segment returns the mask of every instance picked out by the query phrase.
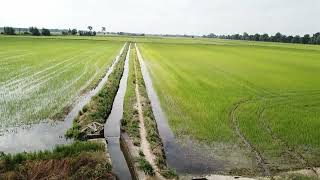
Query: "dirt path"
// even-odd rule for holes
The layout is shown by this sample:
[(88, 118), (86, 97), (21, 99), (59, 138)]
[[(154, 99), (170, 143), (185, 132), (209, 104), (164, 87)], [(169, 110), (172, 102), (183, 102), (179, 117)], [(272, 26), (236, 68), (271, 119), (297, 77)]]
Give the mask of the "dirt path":
[(137, 108), (139, 116), (139, 120), (140, 124), (139, 123), (140, 129), (141, 145), (141, 149), (145, 156), (146, 160), (150, 163), (153, 168), (155, 172), (155, 176), (152, 178), (155, 179), (163, 180), (165, 179), (159, 172), (159, 170), (154, 161), (155, 158), (150, 148), (150, 145), (148, 141), (147, 140), (147, 134), (144, 122), (144, 120), (141, 102), (141, 97), (139, 91), (138, 81), (137, 74), (136, 63), (134, 59), (134, 70), (136, 75), (135, 78), (136, 83), (134, 84), (136, 85), (135, 90), (137, 101)]

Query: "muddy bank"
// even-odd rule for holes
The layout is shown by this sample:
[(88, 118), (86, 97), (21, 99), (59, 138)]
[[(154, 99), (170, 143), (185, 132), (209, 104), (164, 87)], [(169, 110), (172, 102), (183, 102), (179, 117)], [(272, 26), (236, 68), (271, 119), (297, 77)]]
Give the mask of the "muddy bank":
[(206, 156), (206, 154), (200, 151), (196, 151), (195, 149), (196, 144), (189, 144), (181, 145), (176, 138), (168, 124), (167, 119), (161, 107), (159, 99), (154, 88), (152, 84), (152, 80), (143, 59), (143, 58), (137, 46), (137, 50), (138, 60), (139, 60), (144, 81), (146, 86), (147, 92), (157, 124), (157, 125), (164, 147), (166, 159), (169, 167), (173, 168), (180, 174), (208, 174), (214, 172), (219, 172), (224, 170), (224, 163), (212, 157)]
[(79, 100), (74, 104), (76, 104), (64, 119), (64, 121), (57, 121), (53, 122), (49, 120), (38, 124), (31, 125), (12, 128), (0, 131), (0, 151), (4, 152), (13, 153), (21, 152), (26, 151), (34, 151), (48, 149), (53, 149), (56, 145), (63, 144), (67, 144), (72, 142), (72, 140), (67, 140), (64, 136), (65, 132), (72, 126), (72, 122), (73, 120), (88, 102), (90, 102), (91, 98), (99, 92), (107, 81), (109, 76), (113, 70), (114, 66), (116, 65), (123, 50), (125, 46), (124, 45), (119, 54), (115, 59), (111, 67), (107, 71), (105, 75), (99, 83), (96, 88), (95, 88), (79, 98)]

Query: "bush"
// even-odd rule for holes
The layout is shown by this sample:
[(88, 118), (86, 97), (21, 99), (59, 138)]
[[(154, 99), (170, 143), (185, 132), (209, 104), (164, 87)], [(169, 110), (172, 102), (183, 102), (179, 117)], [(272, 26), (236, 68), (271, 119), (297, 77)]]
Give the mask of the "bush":
[(96, 36), (96, 32), (95, 31), (91, 32), (93, 31), (83, 31), (79, 30), (78, 32), (80, 36)]
[(42, 28), (41, 34), (44, 36), (50, 36), (51, 34), (49, 29)]
[(11, 27), (4, 27), (4, 34), (9, 35), (15, 35), (15, 29)]
[(24, 32), (23, 35), (31, 35), (31, 33), (29, 32)]
[(33, 36), (40, 36), (40, 32), (37, 27), (31, 27), (30, 26), (29, 31)]

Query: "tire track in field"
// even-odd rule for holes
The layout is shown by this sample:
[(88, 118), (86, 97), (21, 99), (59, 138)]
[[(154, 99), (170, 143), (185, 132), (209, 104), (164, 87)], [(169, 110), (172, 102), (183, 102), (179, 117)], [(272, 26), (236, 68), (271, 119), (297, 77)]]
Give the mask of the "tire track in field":
[[(241, 131), (237, 122), (236, 116), (236, 112), (239, 107), (244, 104), (258, 102), (260, 98), (256, 99), (241, 101), (235, 104), (229, 116), (231, 117), (234, 128), (234, 132), (237, 134), (247, 147), (249, 147), (254, 153), (256, 157), (257, 162), (260, 168), (264, 170), (265, 176), (269, 171), (269, 175), (272, 178), (270, 170), (267, 165), (266, 161), (261, 152), (258, 151), (252, 144), (244, 135)], [(305, 158), (303, 156), (301, 153), (297, 152), (284, 141), (273, 133), (271, 127), (266, 124), (263, 127), (275, 142), (279, 142), (279, 146), (285, 147), (284, 148), (286, 153), (288, 154), (299, 162), (305, 167), (308, 169), (311, 169), (319, 178), (319, 175), (316, 170), (314, 166)], [(275, 106), (277, 105), (286, 104), (292, 101), (297, 101), (294, 99), (290, 99), (287, 97), (292, 97), (292, 95), (284, 95), (276, 97), (271, 97), (268, 99), (278, 100), (278, 103), (270, 105), (269, 107)], [(311, 91), (314, 93), (306, 94), (300, 94), (297, 92), (294, 97), (302, 97), (307, 96), (311, 97), (319, 95), (318, 90), (314, 90), (316, 91)], [(265, 107), (263, 107), (263, 109), (259, 114), (259, 121), (262, 121), (263, 115), (265, 111)], [(320, 103), (318, 103), (314, 104), (314, 103), (311, 105), (316, 105)], [(284, 99), (281, 98), (286, 98)]]
[[(64, 57), (67, 56), (71, 55), (76, 54), (77, 50), (76, 52), (63, 53), (63, 55), (57, 56), (53, 56), (55, 57), (51, 59), (46, 63), (39, 66), (35, 65), (30, 66), (30, 63), (28, 66), (30, 67), (26, 68), (30, 71), (24, 71), (22, 74), (21, 72), (17, 73), (18, 74), (14, 76), (4, 82), (0, 83), (1, 84), (5, 84), (9, 82), (13, 81), (17, 79), (25, 78), (30, 74), (36, 73), (35, 69), (36, 70), (41, 69), (41, 71), (45, 71), (48, 67), (48, 63), (50, 65), (51, 62), (54, 63), (57, 61), (59, 61), (60, 57), (66, 58)], [(33, 61), (29, 59), (25, 61), (28, 62), (33, 62)], [(55, 54), (59, 54), (60, 52), (61, 51), (56, 51), (57, 53)], [(16, 72), (16, 70), (15, 70), (12, 72)], [(34, 55), (38, 55), (40, 54), (36, 54)], [(80, 50), (79, 52), (81, 52)], [(20, 59), (19, 61), (21, 61)]]
[(236, 116), (236, 112), (240, 106), (249, 102), (251, 101), (247, 100), (243, 100), (245, 101), (241, 101), (235, 104), (234, 105), (229, 114), (229, 116), (231, 120), (233, 126), (233, 130), (246, 146), (254, 153), (256, 161), (259, 167), (263, 172), (263, 175), (266, 176), (272, 177), (270, 170), (266, 163), (265, 159), (262, 155), (252, 144), (244, 135), (241, 131), (238, 124)]
[[(90, 60), (96, 58), (96, 56), (93, 56), (91, 59), (87, 61), (85, 61), (85, 67), (85, 71), (81, 73), (80, 77), (79, 77), (74, 81), (70, 82), (72, 83), (67, 85), (69, 86), (65, 86), (61, 89), (58, 90), (60, 91), (50, 92), (49, 92), (46, 90), (47, 93), (43, 94), (41, 94), (41, 96), (36, 95), (35, 99), (36, 98), (38, 99), (40, 98), (42, 100), (37, 103), (34, 104), (39, 104), (47, 105), (45, 104), (47, 103), (43, 104), (43, 102), (52, 102), (51, 101), (52, 98), (49, 97), (56, 97), (58, 98), (61, 93), (62, 93), (69, 89), (68, 88), (72, 87), (73, 84), (77, 83), (77, 81), (85, 75), (87, 74), (89, 66), (87, 65), (89, 65), (91, 61)], [(27, 114), (30, 113), (32, 113), (33, 114), (42, 110), (44, 108), (40, 108), (43, 106), (41, 105), (39, 108), (31, 109), (23, 113)], [(96, 64), (96, 71), (99, 70)], [(84, 63), (83, 61), (82, 61), (78, 62), (82, 64)], [(96, 72), (95, 75), (96, 76), (99, 72)], [(33, 99), (30, 97), (28, 97), (28, 99)], [(67, 95), (68, 93), (70, 91), (67, 91)], [(18, 113), (17, 111), (16, 115)], [(68, 70), (63, 70), (66, 71)], [(97, 52), (96, 54), (98, 54)], [(72, 91), (74, 91), (73, 89)], [(100, 57), (100, 54), (99, 55)], [(48, 94), (49, 93), (51, 94)]]
[[(12, 92), (12, 89), (18, 90), (16, 89), (22, 89), (28, 87), (32, 85), (35, 85), (42, 82), (45, 80), (50, 80), (52, 76), (57, 74), (57, 71), (59, 75), (61, 71), (65, 71), (65, 69), (70, 69), (70, 68), (75, 66), (75, 64), (78, 64), (82, 62), (84, 58), (92, 54), (89, 54), (89, 55), (82, 57), (79, 59), (75, 59), (80, 56), (82, 55), (80, 55), (74, 56), (64, 61), (66, 64), (60, 63), (58, 64), (63, 66), (54, 69), (52, 68), (49, 68), (54, 70), (48, 74), (47, 70), (41, 72), (33, 75), (31, 75), (37, 78), (31, 78), (29, 77), (25, 78), (24, 77), (25, 81), (21, 82), (17, 82), (9, 87), (6, 88), (9, 89), (10, 92)], [(47, 73), (43, 76), (40, 76), (42, 73)], [(22, 82), (23, 85), (24, 86), (20, 86)], [(77, 61), (79, 62), (75, 63), (73, 63)], [(39, 76), (35, 76), (38, 75), (40, 75)], [(16, 87), (19, 86), (19, 88)], [(18, 80), (21, 81), (23, 80)], [(55, 67), (57, 67), (56, 65)]]
[(32, 52), (28, 53), (17, 55), (5, 57), (6, 58), (1, 57), (0, 62), (2, 62), (6, 60), (18, 58), (26, 56), (33, 54), (35, 53), (30, 53)]
[[(20, 94), (22, 93), (19, 93), (23, 91), (23, 95), (24, 94), (30, 93), (28, 92), (34, 93), (35, 89), (40, 88), (41, 88), (41, 85), (45, 84), (51, 80), (56, 78), (59, 77), (60, 77), (60, 75), (68, 71), (74, 67), (79, 66), (77, 65), (84, 63), (80, 61), (76, 63), (71, 62), (57, 70), (44, 76), (39, 78), (35, 80), (32, 80), (27, 83), (20, 86), (11, 91), (8, 92), (11, 94)], [(42, 87), (44, 87), (43, 85)]]
[[(271, 128), (265, 120), (262, 120), (265, 118), (263, 118), (266, 111), (266, 107), (263, 107), (260, 113), (259, 114), (259, 120), (263, 125), (264, 128), (274, 141), (279, 143), (285, 149), (286, 153), (290, 155), (293, 158), (299, 161), (302, 165), (308, 169), (311, 169), (319, 178), (319, 176), (314, 166), (300, 153), (296, 151), (295, 151), (293, 147), (290, 147), (290, 145), (274, 133)], [(280, 104), (273, 104), (267, 107), (272, 107)], [(284, 104), (288, 104), (285, 102), (280, 102), (280, 103)]]
[[(13, 77), (18, 80), (13, 80), (13, 78), (11, 78), (11, 79), (1, 83), (0, 84), (4, 84), (4, 86), (8, 86), (19, 83), (20, 82), (24, 81), (42, 74), (47, 72), (48, 71), (69, 61), (70, 61), (76, 57), (80, 56), (79, 52), (82, 52), (80, 51), (75, 51), (77, 52), (72, 52), (67, 54), (67, 55), (62, 55), (62, 56), (54, 58), (51, 60), (49, 60), (54, 62), (59, 60), (60, 57), (68, 56), (70, 57), (66, 57), (68, 58), (64, 60), (53, 65), (54, 66), (49, 66), (45, 65), (43, 66), (47, 66), (47, 67), (43, 69), (40, 67), (41, 70), (37, 72), (29, 71), (28, 71), (23, 74), (19, 74), (18, 76), (23, 77), (18, 79), (17, 78), (17, 77)], [(27, 76), (25, 75), (29, 73), (33, 74), (31, 76)], [(88, 52), (84, 53), (85, 54)], [(73, 55), (76, 54), (78, 55)]]

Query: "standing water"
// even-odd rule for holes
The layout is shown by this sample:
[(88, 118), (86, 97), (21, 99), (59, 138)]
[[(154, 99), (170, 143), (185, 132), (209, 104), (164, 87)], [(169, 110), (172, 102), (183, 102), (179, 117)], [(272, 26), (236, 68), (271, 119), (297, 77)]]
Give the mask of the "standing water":
[(123, 180), (127, 180), (131, 179), (131, 174), (124, 156), (121, 149), (120, 144), (120, 129), (121, 121), (123, 117), (123, 107), (124, 101), (127, 85), (129, 66), (130, 46), (129, 47), (125, 62), (123, 75), (121, 79), (118, 91), (113, 103), (112, 110), (106, 122), (104, 129), (104, 136), (106, 139), (109, 153), (111, 158), (113, 171), (119, 179)]
[(211, 173), (214, 171), (219, 171), (223, 169), (223, 164), (215, 159), (210, 158), (205, 156), (204, 153), (198, 152), (194, 150), (196, 145), (191, 143), (186, 146), (181, 146), (177, 141), (169, 125), (166, 117), (162, 109), (160, 104), (159, 99), (153, 87), (151, 78), (145, 64), (141, 54), (136, 44), (136, 49), (138, 57), (141, 67), (142, 75), (145, 82), (147, 93), (151, 103), (152, 109), (154, 115), (156, 120), (159, 133), (163, 143), (167, 162), (170, 167), (175, 169), (178, 173), (199, 174)]
[(67, 144), (72, 142), (72, 140), (69, 140), (64, 137), (65, 132), (72, 126), (73, 119), (77, 116), (79, 112), (84, 106), (90, 102), (91, 98), (99, 92), (107, 81), (109, 76), (113, 70), (119, 59), (123, 51), (126, 44), (125, 44), (120, 51), (119, 55), (115, 59), (112, 65), (97, 86), (97, 87), (80, 97), (76, 104), (73, 108), (68, 114), (63, 121), (56, 121), (54, 122), (49, 120), (46, 122), (42, 122), (38, 124), (8, 129), (6, 131), (0, 132), (0, 151), (7, 153), (13, 153), (34, 151), (41, 150), (51, 149), (60, 144)]

